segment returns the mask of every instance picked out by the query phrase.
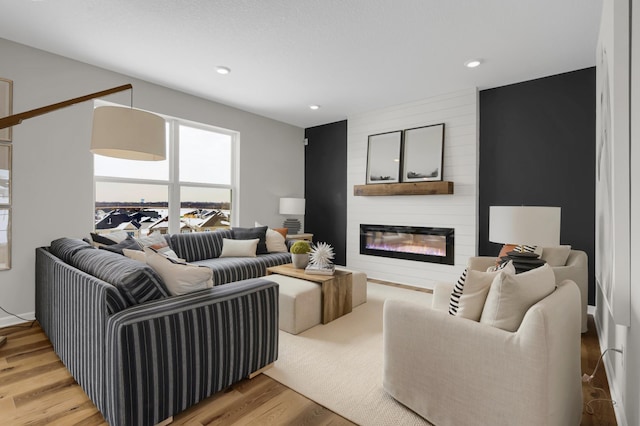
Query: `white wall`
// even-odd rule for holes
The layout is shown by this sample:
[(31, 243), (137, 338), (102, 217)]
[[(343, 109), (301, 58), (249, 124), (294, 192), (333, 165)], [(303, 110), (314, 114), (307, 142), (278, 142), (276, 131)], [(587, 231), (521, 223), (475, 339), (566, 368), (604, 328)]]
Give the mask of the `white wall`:
[[(628, 302), (630, 307), (630, 327), (616, 325), (604, 299), (600, 287), (596, 287), (596, 308), (595, 319), (602, 352), (607, 348), (623, 349), (623, 355), (610, 351), (605, 356), (605, 363), (612, 396), (616, 401), (615, 410), (619, 425), (640, 425), (640, 349), (640, 290), (638, 286), (640, 279), (640, 266), (637, 261), (640, 257), (640, 149), (640, 86), (633, 84), (640, 81), (640, 32), (633, 29), (640, 28), (640, 11), (636, 8), (632, 8), (631, 32), (632, 36), (631, 71), (631, 147), (630, 170), (631, 237), (630, 257), (631, 283), (630, 294)], [(605, 7), (610, 6), (612, 0), (606, 0)]]
[[(432, 97), (420, 101), (391, 107), (348, 117), (347, 182), (347, 265), (351, 268), (363, 271), (371, 278), (429, 288), (439, 281), (454, 281), (459, 277), (465, 266), (469, 257), (476, 254), (477, 240), (478, 156), (478, 125), (479, 121), (477, 89), (472, 88), (451, 93)], [(454, 195), (386, 196), (353, 196), (353, 185), (365, 184), (368, 140), (369, 135), (429, 125), (445, 122), (443, 180), (454, 182)], [(366, 224), (448, 227), (455, 229), (455, 266), (363, 255), (359, 255), (359, 225)]]
[[(240, 192), (233, 195), (239, 199), (240, 226), (253, 226), (254, 220), (273, 226), (281, 225), (283, 219), (278, 213), (278, 199), (282, 196), (304, 196), (304, 162), (303, 129), (115, 73), (0, 39), (0, 76), (14, 81), (14, 113), (21, 112), (128, 83), (134, 85), (134, 107), (234, 130), (240, 132)], [(93, 165), (89, 147), (93, 102), (87, 102), (25, 121), (13, 129), (12, 270), (0, 271), (0, 305), (11, 312), (32, 318), (34, 309), (35, 249), (61, 236), (84, 237), (93, 229)], [(129, 105), (130, 95), (129, 91), (109, 96), (105, 100)], [(0, 327), (12, 323), (14, 319), (0, 312)]]

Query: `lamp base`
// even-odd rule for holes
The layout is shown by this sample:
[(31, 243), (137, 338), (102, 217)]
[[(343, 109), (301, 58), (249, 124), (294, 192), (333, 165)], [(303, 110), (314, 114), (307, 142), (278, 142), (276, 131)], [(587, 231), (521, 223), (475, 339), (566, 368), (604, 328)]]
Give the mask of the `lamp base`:
[(500, 258), (503, 262), (512, 261), (517, 273), (525, 272), (539, 267), (545, 264), (547, 262), (539, 258), (539, 255), (535, 253), (523, 252), (512, 251), (507, 253), (507, 255)]
[(298, 219), (292, 218), (288, 219), (286, 219), (283, 223), (283, 227), (287, 228), (288, 230), (288, 234), (298, 234), (300, 230), (301, 226), (301, 222)]

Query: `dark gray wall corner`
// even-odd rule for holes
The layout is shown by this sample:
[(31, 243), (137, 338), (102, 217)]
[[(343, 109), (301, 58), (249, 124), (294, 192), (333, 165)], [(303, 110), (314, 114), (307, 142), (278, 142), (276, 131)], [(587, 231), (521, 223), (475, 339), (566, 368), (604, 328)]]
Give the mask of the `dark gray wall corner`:
[(314, 234), (314, 241), (327, 242), (333, 246), (335, 254), (334, 263), (338, 265), (346, 265), (347, 191), (347, 120), (305, 129), (305, 137), (308, 141), (305, 151), (305, 196), (306, 200), (305, 231)]
[(558, 206), (562, 207), (561, 228), (561, 244), (571, 244), (573, 248), (585, 251), (589, 258), (589, 304), (595, 305), (594, 262), (595, 228), (595, 124), (596, 110), (595, 67), (487, 90), (480, 91), (479, 206), (479, 241), (478, 254), (483, 255), (497, 255), (501, 245), (488, 242), (489, 205), (529, 205)]

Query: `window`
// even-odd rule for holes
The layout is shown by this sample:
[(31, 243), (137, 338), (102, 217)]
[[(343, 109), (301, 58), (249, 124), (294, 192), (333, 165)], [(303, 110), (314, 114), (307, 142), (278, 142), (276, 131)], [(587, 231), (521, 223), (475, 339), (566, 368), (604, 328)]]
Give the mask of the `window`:
[(163, 233), (200, 232), (230, 227), (232, 221), (234, 180), (234, 148), (237, 133), (173, 118), (167, 118), (167, 160), (154, 162), (127, 160), (94, 155), (95, 201), (95, 228), (100, 234), (123, 230), (132, 235), (144, 235), (157, 230)]

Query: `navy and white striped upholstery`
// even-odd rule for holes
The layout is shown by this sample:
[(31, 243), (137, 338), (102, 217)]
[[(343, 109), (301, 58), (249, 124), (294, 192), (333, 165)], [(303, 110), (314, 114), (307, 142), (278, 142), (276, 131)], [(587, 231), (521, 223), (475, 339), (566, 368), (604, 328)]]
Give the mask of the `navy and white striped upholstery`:
[(218, 258), (222, 252), (223, 238), (233, 239), (231, 230), (218, 230), (213, 232), (208, 232), (181, 234), (173, 234), (167, 237), (171, 248), (175, 251), (179, 258), (185, 259), (188, 262), (196, 262), (201, 260)]
[(180, 412), (276, 360), (278, 348), (278, 287), (276, 283), (263, 279), (255, 279), (128, 307), (110, 316), (108, 301), (110, 295), (120, 296), (114, 286), (64, 263), (42, 247), (36, 250), (36, 316), (61, 359), (111, 425), (152, 425)]
[(75, 253), (69, 263), (79, 269), (114, 285), (131, 305), (142, 303), (167, 297), (169, 294), (157, 273), (151, 267), (113, 252), (102, 250), (82, 250)]
[(267, 267), (276, 266), (292, 262), (290, 253), (272, 253), (270, 254), (259, 255), (254, 258), (246, 257), (228, 257), (202, 260), (191, 263), (211, 268), (213, 272), (213, 280), (214, 286), (230, 283), (251, 278), (265, 276)]

